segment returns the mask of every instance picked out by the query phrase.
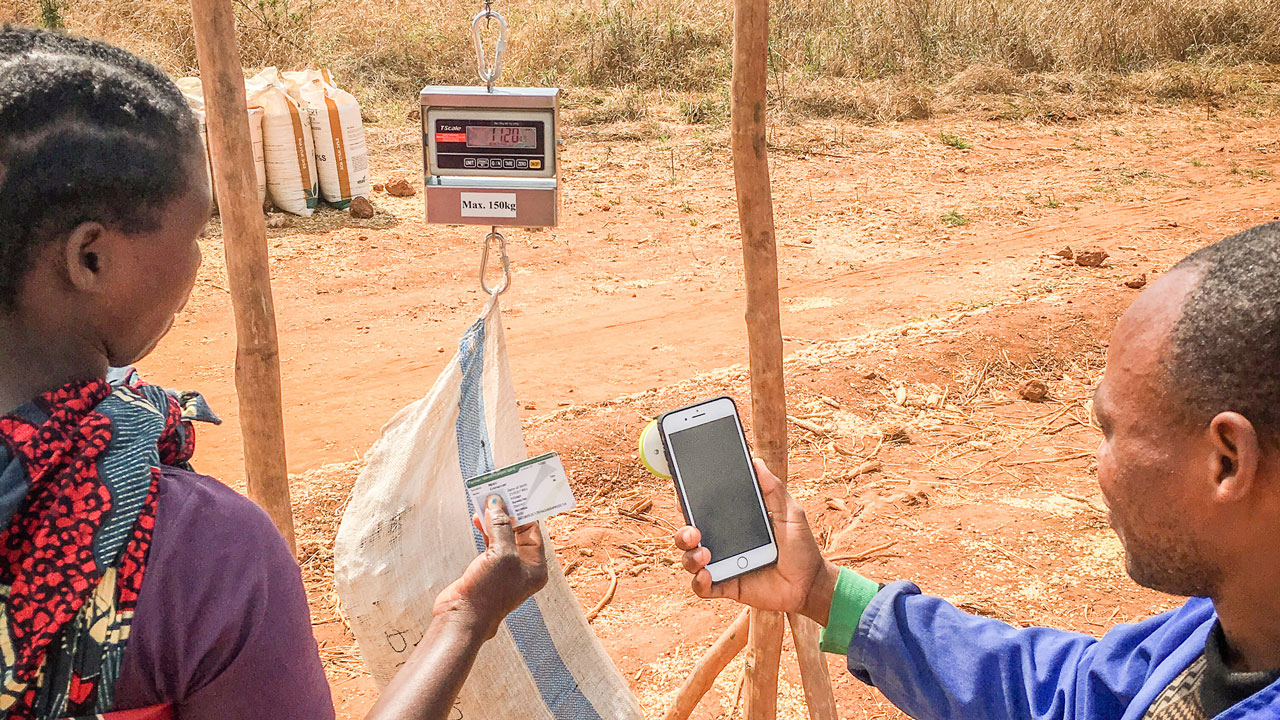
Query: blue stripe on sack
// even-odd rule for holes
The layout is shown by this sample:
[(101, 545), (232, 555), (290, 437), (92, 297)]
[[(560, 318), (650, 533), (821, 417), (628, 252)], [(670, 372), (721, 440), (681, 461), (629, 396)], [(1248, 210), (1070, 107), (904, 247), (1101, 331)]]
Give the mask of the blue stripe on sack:
[[(532, 597), (507, 616), (505, 623), (511, 632), (546, 707), (557, 720), (600, 720), (600, 715), (583, 693), (554, 645), (536, 601)], [(462, 478), (465, 480), (495, 469), (484, 416), (483, 389), (483, 369), (485, 330), (485, 320), (481, 317), (460, 340), (459, 364), (462, 372), (458, 419), (456, 432)], [(473, 529), (473, 537), (478, 551), (483, 552), (485, 547), (482, 535)], [(476, 513), (468, 494), (467, 502), (469, 513)]]

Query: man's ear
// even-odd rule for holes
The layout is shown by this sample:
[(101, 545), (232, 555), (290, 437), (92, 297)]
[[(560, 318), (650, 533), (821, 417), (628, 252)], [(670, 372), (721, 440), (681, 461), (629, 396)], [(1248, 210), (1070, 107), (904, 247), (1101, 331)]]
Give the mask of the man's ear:
[(75, 227), (67, 236), (64, 247), (64, 260), (68, 281), (75, 290), (86, 292), (95, 292), (101, 285), (107, 230), (98, 222), (85, 222)]
[(1211, 452), (1210, 467), (1215, 476), (1215, 498), (1222, 502), (1232, 502), (1247, 498), (1254, 489), (1261, 460), (1259, 435), (1251, 422), (1241, 414), (1234, 412), (1221, 412), (1212, 419), (1208, 431)]

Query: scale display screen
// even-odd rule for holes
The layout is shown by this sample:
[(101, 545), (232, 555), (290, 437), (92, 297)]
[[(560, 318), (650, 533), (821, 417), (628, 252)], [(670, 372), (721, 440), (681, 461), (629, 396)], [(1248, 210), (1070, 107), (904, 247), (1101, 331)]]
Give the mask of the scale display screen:
[(432, 173), (445, 175), (503, 177), (554, 177), (554, 141), (552, 137), (553, 112), (515, 109), (502, 110), (462, 109), (431, 109), (424, 131), (424, 142), (428, 156), (428, 168)]
[(467, 125), (466, 130), (466, 147), (471, 148), (523, 148), (532, 149), (537, 147), (537, 133), (534, 127), (506, 127), (482, 125)]

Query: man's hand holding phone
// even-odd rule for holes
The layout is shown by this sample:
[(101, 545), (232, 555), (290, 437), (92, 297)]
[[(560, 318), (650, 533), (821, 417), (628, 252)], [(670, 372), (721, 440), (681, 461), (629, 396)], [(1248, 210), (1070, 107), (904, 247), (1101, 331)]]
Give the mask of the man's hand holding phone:
[(765, 505), (772, 523), (778, 551), (777, 563), (715, 584), (705, 567), (710, 561), (710, 551), (700, 546), (701, 534), (696, 527), (686, 526), (675, 533), (675, 543), (683, 552), (683, 567), (693, 575), (692, 588), (699, 597), (732, 599), (759, 609), (802, 613), (822, 625), (827, 625), (832, 595), (839, 572), (839, 567), (822, 558), (802, 508), (786, 491), (782, 483), (757, 457), (753, 462)]

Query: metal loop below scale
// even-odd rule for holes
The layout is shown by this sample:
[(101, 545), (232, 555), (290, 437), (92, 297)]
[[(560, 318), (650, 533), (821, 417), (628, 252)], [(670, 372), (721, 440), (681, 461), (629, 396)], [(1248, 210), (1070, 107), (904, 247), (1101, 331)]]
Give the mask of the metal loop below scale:
[[(494, 228), (485, 236), (479, 274), (481, 286), (483, 290), (490, 295), (497, 296), (505, 292), (511, 285), (512, 273), (509, 259), (506, 249), (505, 237)], [(498, 242), (498, 252), (504, 275), (502, 285), (496, 289), (489, 286), (486, 280), (486, 276), (491, 246), (491, 241), (496, 238)]]
[[(477, 69), (479, 77), (488, 85), (488, 89), (492, 91), (494, 84), (500, 76), (502, 59), (507, 46), (508, 26), (501, 14), (489, 8), (486, 3), (486, 8), (477, 14), (473, 20), (472, 31), (477, 60)], [(483, 22), (486, 26), (489, 19), (496, 19), (499, 25), (499, 32), (494, 54), (493, 64), (490, 68), (485, 54), (483, 41), (481, 35)]]

